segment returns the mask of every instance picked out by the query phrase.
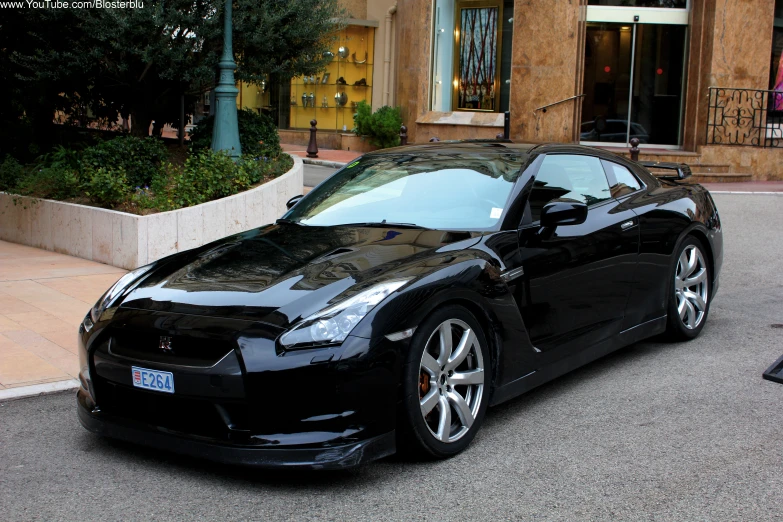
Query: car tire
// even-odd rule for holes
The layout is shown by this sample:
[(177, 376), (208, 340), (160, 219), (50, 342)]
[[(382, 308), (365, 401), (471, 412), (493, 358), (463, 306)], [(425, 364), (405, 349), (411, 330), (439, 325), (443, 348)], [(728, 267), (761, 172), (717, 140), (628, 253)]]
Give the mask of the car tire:
[(439, 459), (448, 458), (461, 452), (469, 445), (482, 423), (489, 402), (491, 363), (487, 340), (478, 322), (468, 310), (460, 306), (450, 305), (437, 310), (417, 327), (403, 365), (402, 386), (403, 396), (398, 417), (398, 449), (402, 454)]
[(670, 286), (670, 295), (668, 301), (667, 338), (676, 341), (684, 341), (696, 338), (701, 332), (707, 320), (712, 294), (712, 272), (707, 251), (702, 242), (694, 236), (687, 236), (679, 246), (673, 264), (672, 276), (668, 282)]

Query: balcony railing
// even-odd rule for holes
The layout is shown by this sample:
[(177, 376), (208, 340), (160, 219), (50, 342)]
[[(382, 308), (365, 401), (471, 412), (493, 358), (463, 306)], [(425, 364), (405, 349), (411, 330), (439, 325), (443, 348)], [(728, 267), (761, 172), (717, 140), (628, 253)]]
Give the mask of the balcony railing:
[(709, 92), (709, 102), (706, 144), (741, 145), (768, 148), (776, 147), (783, 148), (783, 93), (779, 91), (710, 87)]

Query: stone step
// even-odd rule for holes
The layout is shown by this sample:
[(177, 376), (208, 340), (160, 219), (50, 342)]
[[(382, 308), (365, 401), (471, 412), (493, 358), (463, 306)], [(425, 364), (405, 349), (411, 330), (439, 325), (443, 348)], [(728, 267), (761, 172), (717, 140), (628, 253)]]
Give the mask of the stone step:
[[(671, 151), (647, 152), (641, 151), (639, 157), (639, 161), (671, 162), (675, 163), (698, 164), (701, 158), (701, 155), (697, 153), (680, 151)], [(610, 151), (630, 159), (630, 152), (626, 149), (608, 149)]]
[(698, 163), (688, 163), (693, 173), (693, 174), (702, 173), (710, 174), (725, 173), (729, 173), (731, 169), (731, 166), (727, 164), (720, 164)]
[(735, 183), (752, 181), (752, 174), (748, 173), (708, 173), (702, 172), (698, 173), (694, 172), (689, 181), (700, 183)]

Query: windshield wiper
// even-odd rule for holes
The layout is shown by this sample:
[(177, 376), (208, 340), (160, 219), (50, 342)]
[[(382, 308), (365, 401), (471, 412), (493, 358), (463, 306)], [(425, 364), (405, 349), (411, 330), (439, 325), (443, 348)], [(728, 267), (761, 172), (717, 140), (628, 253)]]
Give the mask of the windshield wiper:
[(425, 227), (411, 223), (404, 223), (390, 222), (384, 219), (383, 221), (379, 222), (370, 222), (350, 223), (335, 225), (338, 226), (345, 226), (368, 227), (398, 228), (421, 229), (425, 229)]
[(305, 224), (300, 222), (284, 218), (278, 218), (275, 223), (279, 223), (290, 224), (301, 226), (309, 226)]

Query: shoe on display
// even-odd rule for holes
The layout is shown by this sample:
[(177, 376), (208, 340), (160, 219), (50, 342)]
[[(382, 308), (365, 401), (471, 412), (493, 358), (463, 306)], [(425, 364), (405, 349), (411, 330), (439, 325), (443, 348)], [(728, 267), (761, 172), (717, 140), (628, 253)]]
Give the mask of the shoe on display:
[(336, 80), (336, 84), (344, 85), (348, 84), (342, 76)]
[(362, 78), (354, 83), (355, 86), (367, 86), (367, 83), (365, 78)]

